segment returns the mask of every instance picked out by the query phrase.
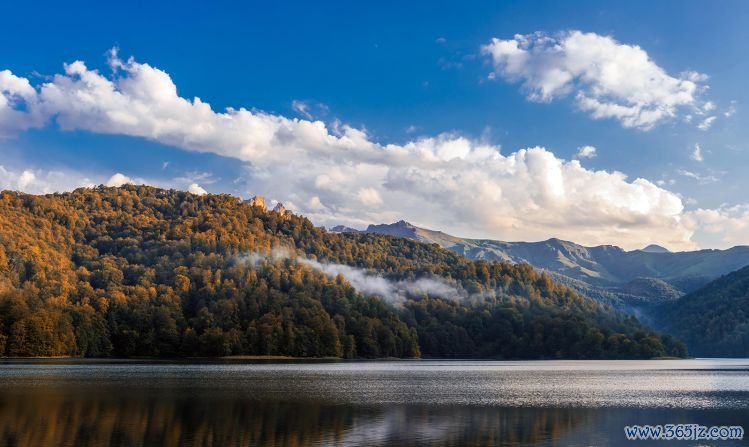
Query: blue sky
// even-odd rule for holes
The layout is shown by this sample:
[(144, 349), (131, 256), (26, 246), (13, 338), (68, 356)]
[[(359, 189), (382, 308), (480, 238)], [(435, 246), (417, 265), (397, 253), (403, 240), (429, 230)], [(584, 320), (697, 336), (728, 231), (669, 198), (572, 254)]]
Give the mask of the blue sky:
[[(289, 204), (321, 225), (343, 223), (361, 227), (368, 222), (402, 219), (466, 236), (535, 240), (558, 236), (588, 244), (612, 243), (631, 248), (657, 242), (678, 250), (749, 243), (749, 205), (743, 192), (749, 185), (744, 169), (749, 163), (747, 136), (749, 6), (746, 2), (720, 2), (720, 9), (707, 2), (465, 2), (286, 2), (162, 3), (136, 2), (129, 8), (115, 8), (95, 2), (5, 6), (1, 32), (0, 69), (26, 81), (38, 93), (64, 71), (63, 64), (81, 60), (107, 80), (135, 78), (133, 66), (112, 71), (111, 48), (118, 48), (118, 60), (158, 69), (174, 83), (178, 97), (208, 102), (215, 113), (242, 108), (268, 116), (324, 122), (327, 137), (345, 135), (344, 126), (367, 134), (363, 141), (350, 136), (334, 144), (340, 154), (312, 145), (305, 130), (291, 130), (294, 150), (289, 150), (278, 128), (272, 144), (261, 151), (246, 147), (259, 141), (239, 142), (219, 137), (193, 145), (194, 116), (184, 119), (179, 136), (154, 134), (163, 124), (136, 127), (96, 122), (92, 116), (40, 98), (38, 123), (22, 125), (0, 112), (0, 167), (0, 186), (38, 193), (109, 181), (116, 172), (134, 181), (186, 189), (192, 183), (207, 191), (245, 195), (260, 193)], [(648, 104), (667, 114), (653, 123), (630, 125), (617, 118), (596, 118), (594, 110), (582, 108), (579, 94), (618, 104), (642, 93), (631, 89), (600, 92), (601, 79), (590, 81), (596, 60), (586, 60), (588, 69), (544, 100), (531, 98), (560, 64), (577, 65), (583, 53), (570, 54), (562, 61), (539, 42), (526, 49), (537, 55), (515, 73), (484, 48), (494, 39), (517, 43), (516, 35), (537, 36), (563, 44), (575, 29), (595, 42), (611, 42), (603, 57), (637, 45), (671, 83), (692, 78), (697, 89), (686, 101), (668, 108), (681, 91), (668, 91)], [(31, 99), (5, 91), (15, 112), (32, 112)], [(387, 144), (409, 152), (408, 156), (361, 154), (364, 149), (388, 153)], [(503, 160), (478, 161), (483, 146), (502, 154)], [(470, 142), (467, 151), (439, 148), (463, 140)], [(595, 146), (595, 157), (576, 156), (583, 146)], [(528, 197), (521, 192), (546, 184)], [(698, 126), (714, 116), (707, 130)], [(579, 158), (581, 171), (568, 163)], [(654, 186), (636, 184), (639, 177)], [(518, 162), (527, 174), (517, 174)], [(520, 149), (544, 148), (519, 154)], [(624, 60), (614, 68), (631, 66)]]

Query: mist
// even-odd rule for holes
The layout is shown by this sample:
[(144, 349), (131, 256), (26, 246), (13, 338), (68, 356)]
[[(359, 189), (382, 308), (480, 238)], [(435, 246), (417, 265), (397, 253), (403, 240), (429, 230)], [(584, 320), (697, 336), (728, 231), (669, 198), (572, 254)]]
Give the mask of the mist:
[(466, 298), (466, 294), (457, 287), (440, 278), (421, 278), (414, 280), (390, 280), (379, 274), (363, 269), (342, 264), (324, 262), (293, 255), (291, 251), (283, 248), (275, 248), (268, 254), (253, 252), (237, 257), (237, 261), (254, 268), (260, 268), (264, 262), (274, 262), (287, 259), (293, 259), (298, 263), (320, 272), (331, 278), (342, 275), (351, 286), (363, 295), (373, 295), (381, 297), (391, 304), (402, 304), (409, 296), (426, 295), (454, 300), (462, 300)]

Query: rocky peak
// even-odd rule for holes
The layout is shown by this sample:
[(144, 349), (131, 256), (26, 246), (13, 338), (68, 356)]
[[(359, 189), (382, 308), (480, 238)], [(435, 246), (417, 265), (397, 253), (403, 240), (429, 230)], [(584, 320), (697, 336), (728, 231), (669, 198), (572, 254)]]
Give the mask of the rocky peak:
[(257, 196), (254, 196), (249, 200), (245, 202), (248, 203), (252, 206), (260, 208), (264, 210), (267, 210), (266, 201), (264, 196), (260, 195), (255, 195)]
[(410, 223), (403, 220), (390, 224), (381, 224), (377, 225), (373, 224), (369, 225), (365, 232), (370, 233), (374, 233), (394, 236), (399, 237), (406, 237), (416, 239), (417, 237), (416, 230), (417, 228)]
[(282, 203), (278, 202), (273, 209), (272, 212), (277, 213), (283, 217), (287, 217), (292, 213), (287, 209), (286, 209)]

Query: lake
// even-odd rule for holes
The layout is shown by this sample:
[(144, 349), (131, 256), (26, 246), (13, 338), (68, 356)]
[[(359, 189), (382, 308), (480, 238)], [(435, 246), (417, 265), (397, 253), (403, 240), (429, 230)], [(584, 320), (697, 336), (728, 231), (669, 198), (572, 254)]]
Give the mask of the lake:
[(682, 423), (749, 426), (749, 360), (580, 361), (528, 361), (518, 362), (458, 361), (286, 362), (276, 363), (240, 361), (182, 362), (92, 360), (0, 360), (0, 446), (308, 446), (402, 445), (406, 446), (655, 445), (749, 445), (749, 435), (743, 441), (627, 441), (622, 428), (626, 425)]

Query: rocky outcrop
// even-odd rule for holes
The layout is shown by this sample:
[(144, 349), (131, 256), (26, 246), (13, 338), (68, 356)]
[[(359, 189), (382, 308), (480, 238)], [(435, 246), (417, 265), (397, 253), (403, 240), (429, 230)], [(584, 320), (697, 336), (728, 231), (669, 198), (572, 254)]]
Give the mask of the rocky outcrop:
[(280, 202), (275, 205), (275, 206), (272, 211), (273, 212), (278, 214), (285, 218), (286, 218), (290, 217), (291, 213), (291, 211), (290, 211), (284, 207), (284, 205)]
[(252, 206), (260, 208), (264, 210), (267, 210), (266, 201), (264, 196), (260, 195), (257, 195), (245, 202), (248, 203)]
[(417, 234), (417, 227), (406, 221), (401, 220), (392, 224), (378, 224), (380, 225), (370, 224), (365, 231), (367, 233), (372, 233), (388, 235), (398, 237), (403, 237), (420, 240)]

